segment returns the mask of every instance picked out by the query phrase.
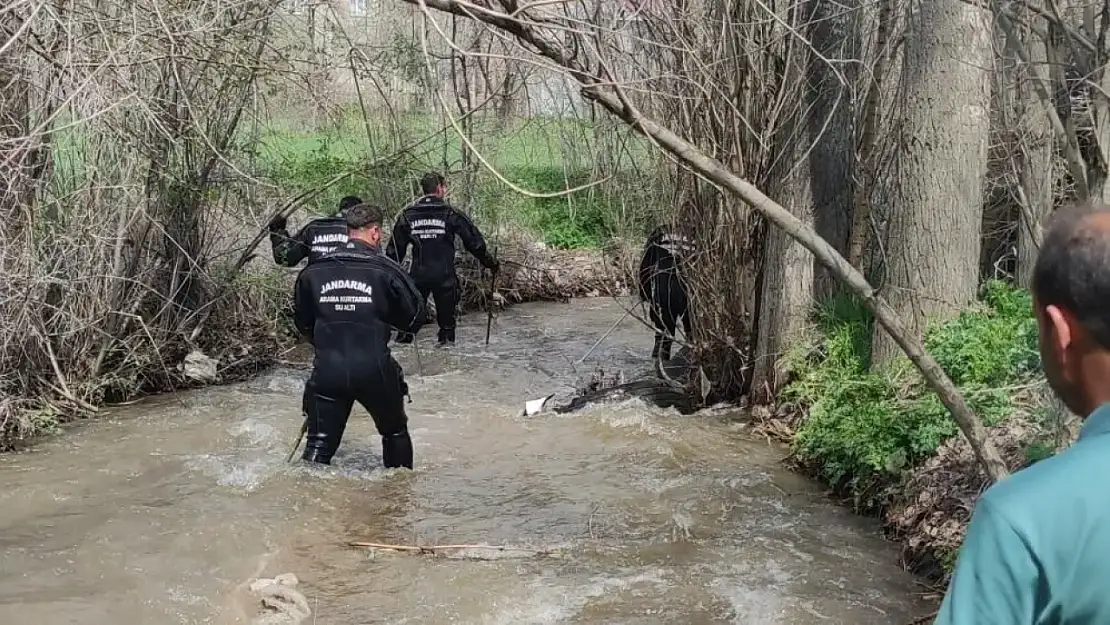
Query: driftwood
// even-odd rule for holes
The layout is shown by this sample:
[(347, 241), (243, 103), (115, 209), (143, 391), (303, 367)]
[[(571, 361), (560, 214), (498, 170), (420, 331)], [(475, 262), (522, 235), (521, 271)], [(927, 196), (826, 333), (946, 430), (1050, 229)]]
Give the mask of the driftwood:
[[(517, 547), (475, 544), (431, 545), (402, 545), (372, 542), (352, 541), (347, 544), (353, 547), (437, 556), (461, 552), (483, 552), (513, 554), (518, 554), (522, 557), (560, 557), (560, 551), (556, 549), (540, 549)], [(469, 559), (496, 559), (494, 558), (484, 558), (470, 553)]]
[(576, 396), (566, 403), (552, 408), (554, 413), (567, 413), (579, 410), (590, 404), (605, 401), (618, 401), (634, 397), (664, 409), (673, 407), (682, 415), (694, 414), (700, 407), (698, 399), (682, 382), (688, 380), (694, 369), (689, 348), (682, 348), (674, 357), (661, 365), (666, 377), (659, 376), (657, 372), (648, 371), (627, 382), (623, 371), (607, 372), (599, 367), (584, 381), (580, 383)]
[(633, 397), (637, 397), (661, 408), (674, 408), (684, 415), (692, 414), (698, 409), (697, 400), (684, 390), (676, 388), (657, 378), (648, 378), (628, 382), (618, 385), (590, 391), (575, 397), (567, 403), (553, 408), (554, 413), (567, 413), (582, 409), (592, 403), (603, 401), (617, 401)]

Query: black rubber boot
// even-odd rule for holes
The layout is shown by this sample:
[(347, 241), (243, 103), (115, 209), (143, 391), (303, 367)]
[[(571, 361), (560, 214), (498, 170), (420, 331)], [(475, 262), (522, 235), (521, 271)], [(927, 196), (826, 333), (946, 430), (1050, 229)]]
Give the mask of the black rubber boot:
[(402, 432), (382, 437), (383, 453), (383, 463), (386, 468), (398, 468), (403, 467), (411, 470), (413, 467), (413, 448), (411, 439), (407, 430)]
[(302, 455), (304, 461), (320, 464), (329, 465), (334, 453), (333, 445), (331, 445), (326, 434), (322, 433), (313, 433), (307, 435), (306, 447)]
[(395, 342), (399, 344), (410, 344), (414, 342), (415, 336), (411, 333), (402, 332), (398, 331)]
[(453, 346), (455, 342), (455, 329), (440, 329), (438, 335), (438, 346), (445, 347)]
[(350, 409), (345, 409), (338, 400), (317, 393), (313, 387), (311, 395), (306, 397), (307, 426), (306, 431), (306, 445), (302, 457), (305, 461), (328, 465), (341, 443)]

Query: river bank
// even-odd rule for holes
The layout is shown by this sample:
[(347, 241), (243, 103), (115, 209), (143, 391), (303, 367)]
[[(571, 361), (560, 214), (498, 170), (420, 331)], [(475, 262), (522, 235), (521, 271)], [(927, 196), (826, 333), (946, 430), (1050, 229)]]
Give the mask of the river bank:
[[(828, 303), (816, 315), (817, 332), (812, 342), (799, 346), (790, 356), (795, 377), (785, 390), (778, 407), (753, 410), (760, 431), (792, 447), (791, 465), (829, 485), (832, 494), (857, 512), (882, 519), (886, 536), (901, 546), (905, 565), (945, 586), (975, 503), (989, 482), (948, 413), (907, 362), (877, 373), (868, 366), (872, 319), (858, 302), (844, 299)], [(928, 329), (925, 344), (983, 419), (990, 438), (1013, 471), (1048, 457), (1072, 442), (1079, 425), (1052, 398), (1041, 369), (1037, 345), (1037, 328), (1028, 292), (999, 282), (986, 283), (979, 303), (956, 318)]]

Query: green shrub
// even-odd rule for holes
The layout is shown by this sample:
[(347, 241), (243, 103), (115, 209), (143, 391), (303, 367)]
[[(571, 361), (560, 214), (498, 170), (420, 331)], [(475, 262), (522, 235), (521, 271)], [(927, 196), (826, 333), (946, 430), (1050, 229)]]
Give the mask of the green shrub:
[(333, 145), (326, 136), (319, 140), (319, 145), (306, 151), (292, 151), (281, 153), (267, 165), (267, 174), (294, 195), (319, 188), (344, 171), (354, 170), (350, 176), (308, 200), (305, 205), (309, 211), (318, 214), (334, 214), (340, 200), (343, 196), (354, 195), (392, 209), (412, 196), (409, 187), (421, 172), (417, 164), (402, 159), (392, 162), (378, 164), (373, 167), (358, 167), (362, 158), (351, 155)]
[[(785, 390), (785, 398), (808, 408), (808, 415), (797, 431), (793, 450), (800, 459), (814, 467), (831, 483), (856, 495), (858, 504), (869, 506), (865, 498), (875, 485), (897, 479), (901, 472), (934, 453), (941, 443), (959, 432), (956, 424), (938, 398), (909, 367), (893, 367), (890, 372), (874, 373), (868, 370), (872, 318), (857, 299), (842, 296), (823, 306), (816, 317), (824, 338), (809, 353), (795, 354), (792, 365), (797, 377)], [(982, 309), (964, 312), (953, 320), (932, 327), (926, 332), (925, 346), (964, 393), (967, 400), (988, 426), (999, 423), (1015, 410), (1008, 388), (1039, 371), (1035, 323), (1028, 294), (1000, 282), (990, 282), (982, 289)]]

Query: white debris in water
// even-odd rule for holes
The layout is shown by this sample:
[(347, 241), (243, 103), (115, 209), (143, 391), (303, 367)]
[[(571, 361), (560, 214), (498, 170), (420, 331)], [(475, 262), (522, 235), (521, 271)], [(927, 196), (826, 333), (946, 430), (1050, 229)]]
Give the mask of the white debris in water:
[(218, 379), (218, 360), (213, 359), (202, 352), (198, 350), (193, 350), (187, 354), (179, 368), (188, 379), (209, 383), (214, 382)]
[(695, 524), (693, 517), (687, 510), (675, 510), (672, 515), (672, 519), (675, 526), (675, 539), (688, 540), (693, 538), (692, 530)]
[(306, 599), (296, 588), (300, 581), (291, 572), (271, 578), (260, 578), (252, 581), (249, 586), (250, 591), (259, 597), (262, 605), (268, 613), (255, 619), (252, 625), (299, 625), (312, 614)]

